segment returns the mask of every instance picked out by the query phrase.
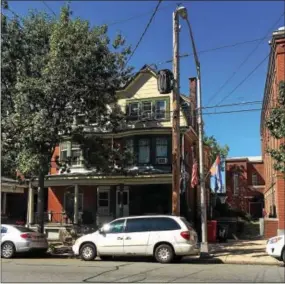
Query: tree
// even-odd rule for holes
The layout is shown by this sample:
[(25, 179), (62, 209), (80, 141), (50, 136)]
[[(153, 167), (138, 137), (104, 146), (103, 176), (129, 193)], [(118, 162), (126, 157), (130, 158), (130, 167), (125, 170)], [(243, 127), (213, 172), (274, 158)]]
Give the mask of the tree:
[[(86, 123), (92, 121), (96, 128), (106, 130), (114, 128), (120, 115), (120, 110), (116, 104), (117, 100), (116, 91), (128, 81), (132, 69), (125, 66), (127, 57), (130, 52), (130, 48), (126, 46), (124, 38), (119, 34), (115, 39), (112, 44), (107, 34), (108, 30), (106, 25), (97, 27), (90, 27), (89, 23), (80, 19), (71, 19), (71, 10), (67, 4), (62, 9), (59, 18), (51, 17), (45, 13), (32, 11), (20, 21), (17, 17), (12, 22), (2, 17), (2, 76), (1, 80), (2, 88), (1, 104), (2, 108), (2, 151), (8, 157), (8, 153), (13, 149), (15, 166), (25, 177), (37, 176), (39, 185), (38, 200), (38, 207), (40, 231), (43, 231), (43, 201), (44, 179), (50, 168), (50, 162), (56, 146), (66, 138), (75, 139), (83, 142), (89, 139), (87, 135), (86, 126), (76, 123), (78, 116), (83, 115)], [(106, 155), (106, 148), (101, 144), (97, 143), (96, 153), (101, 157)], [(95, 167), (106, 169), (105, 162), (101, 165), (97, 163)]]
[(222, 164), (222, 171), (224, 171), (224, 162), (229, 152), (229, 146), (227, 145), (221, 146), (218, 142), (214, 136), (206, 136), (205, 134), (204, 139), (204, 144), (210, 147), (210, 153), (211, 163), (212, 165), (215, 161), (217, 156), (220, 155), (220, 157)]
[(279, 171), (285, 175), (285, 141), (284, 143), (285, 135), (285, 81), (280, 81), (278, 89), (279, 89), (278, 96), (278, 106), (274, 108), (271, 112), (269, 117), (266, 121), (266, 125), (270, 132), (273, 137), (281, 141), (279, 149), (268, 148), (267, 151), (275, 161), (274, 166), (275, 171)]

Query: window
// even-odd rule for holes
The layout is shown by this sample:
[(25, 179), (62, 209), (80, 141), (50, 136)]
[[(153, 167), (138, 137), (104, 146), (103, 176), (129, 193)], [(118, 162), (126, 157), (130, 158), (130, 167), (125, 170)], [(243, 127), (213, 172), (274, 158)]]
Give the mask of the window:
[(134, 163), (134, 143), (133, 139), (128, 139), (127, 138), (126, 143), (127, 154), (131, 156), (129, 160), (126, 162), (130, 165)]
[(164, 231), (173, 230), (177, 230), (181, 229), (180, 225), (174, 220), (170, 218), (152, 218), (153, 225), (152, 226), (152, 230), (155, 231)]
[(233, 176), (234, 193), (234, 195), (238, 195), (239, 191), (239, 175), (238, 173), (234, 173)]
[(80, 166), (81, 164), (81, 151), (80, 146), (81, 145), (72, 143), (71, 154), (72, 159), (71, 160), (71, 165), (76, 166)]
[(142, 117), (145, 118), (150, 118), (152, 113), (152, 103), (150, 102), (142, 102)]
[(69, 143), (67, 142), (63, 142), (65, 143), (61, 143), (60, 146), (60, 160), (62, 161), (66, 161), (68, 156), (68, 149)]
[(8, 231), (6, 227), (1, 226), (1, 234), (7, 233), (7, 231)]
[(148, 139), (140, 139), (139, 142), (139, 153), (138, 162), (141, 164), (146, 164), (150, 162), (150, 140)]
[(256, 173), (253, 173), (252, 176), (252, 185), (254, 186), (258, 185), (258, 177)]
[(23, 226), (15, 226), (16, 229), (21, 232), (30, 232), (34, 233), (35, 231), (31, 229), (27, 228)]
[(156, 106), (155, 104), (156, 112), (156, 119), (165, 119), (166, 117), (166, 101), (164, 100), (162, 101), (156, 101)]
[(130, 119), (137, 119), (139, 115), (139, 103), (137, 102), (135, 103), (130, 103), (129, 106), (129, 113)]
[(167, 138), (156, 138), (156, 158), (167, 158), (168, 154), (168, 143)]
[(109, 224), (109, 228), (107, 232), (108, 233), (122, 233), (124, 230), (125, 219), (120, 219), (122, 220), (118, 220), (113, 222)]
[(126, 228), (125, 232), (129, 233), (140, 232), (144, 232), (151, 231), (152, 229), (152, 223), (153, 225), (152, 219), (148, 218), (139, 218), (135, 219), (128, 219), (127, 221)]
[(110, 200), (109, 191), (105, 190), (107, 191), (99, 191), (98, 198), (98, 213), (104, 215), (108, 215), (109, 213)]

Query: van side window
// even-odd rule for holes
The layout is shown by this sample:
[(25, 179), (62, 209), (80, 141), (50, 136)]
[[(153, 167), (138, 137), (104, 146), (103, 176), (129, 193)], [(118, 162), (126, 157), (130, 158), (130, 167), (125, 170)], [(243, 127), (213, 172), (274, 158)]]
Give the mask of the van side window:
[(127, 219), (127, 222), (125, 232), (127, 233), (142, 232), (146, 232), (151, 230), (152, 224), (151, 219), (149, 218), (137, 218), (135, 219)]
[(158, 217), (156, 218), (152, 218), (153, 226), (152, 231), (164, 231), (177, 230), (181, 229), (180, 225), (174, 220), (170, 218), (164, 217)]

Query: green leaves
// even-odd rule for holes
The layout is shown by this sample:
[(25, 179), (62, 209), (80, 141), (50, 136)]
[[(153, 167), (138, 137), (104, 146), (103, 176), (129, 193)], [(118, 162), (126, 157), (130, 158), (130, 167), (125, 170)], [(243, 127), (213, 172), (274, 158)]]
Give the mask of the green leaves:
[[(269, 117), (265, 123), (271, 134), (271, 135), (277, 139), (285, 139), (285, 81), (281, 81), (279, 84), (278, 95), (278, 101), (279, 105), (272, 110)], [(281, 172), (281, 173), (285, 174), (285, 144), (281, 142), (279, 149), (267, 149), (267, 151), (271, 156), (275, 160), (274, 169)]]
[[(224, 161), (228, 155), (229, 150), (229, 146), (227, 145), (221, 146), (218, 142), (214, 136), (204, 136), (204, 144), (210, 147), (211, 148), (210, 152), (211, 160), (211, 164), (213, 164), (214, 163), (217, 156), (220, 155), (220, 158), (223, 164)], [(224, 171), (224, 167), (222, 165), (222, 171)]]
[[(51, 17), (45, 13), (32, 11), (19, 22), (19, 18), (14, 21), (2, 21), (2, 53), (1, 62), (2, 74), (1, 81), (2, 87), (1, 106), (2, 118), (1, 122), (2, 130), (2, 152), (5, 156), (4, 160), (7, 166), (2, 167), (7, 173), (7, 167), (16, 168), (25, 174), (31, 173), (37, 176), (42, 170), (46, 175), (49, 171), (50, 161), (55, 148), (63, 139), (63, 134), (69, 137), (80, 136), (83, 144), (88, 138), (83, 126), (76, 125), (75, 118), (79, 114), (84, 115), (86, 121), (91, 121), (97, 128), (114, 129), (123, 118), (120, 109), (117, 105), (116, 90), (127, 82), (131, 73), (131, 68), (125, 68), (126, 57), (130, 50), (125, 44), (124, 38), (120, 35), (115, 38), (113, 47), (107, 33), (107, 25), (91, 28), (88, 21), (71, 18), (72, 12), (66, 4), (62, 9), (59, 18)], [(101, 143), (96, 143), (96, 161), (110, 161), (109, 155), (114, 155)], [(98, 167), (107, 168), (103, 162), (97, 163)], [(86, 163), (90, 164), (86, 155)]]

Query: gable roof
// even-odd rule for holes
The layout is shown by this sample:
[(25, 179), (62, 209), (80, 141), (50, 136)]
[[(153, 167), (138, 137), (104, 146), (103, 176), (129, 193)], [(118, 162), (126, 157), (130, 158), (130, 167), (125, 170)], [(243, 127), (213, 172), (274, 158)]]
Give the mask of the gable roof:
[(148, 73), (152, 75), (156, 78), (157, 77), (157, 73), (156, 69), (153, 68), (149, 65), (145, 64), (139, 71), (132, 76), (129, 80), (119, 91), (120, 92), (127, 90), (137, 79), (140, 76), (145, 73)]

